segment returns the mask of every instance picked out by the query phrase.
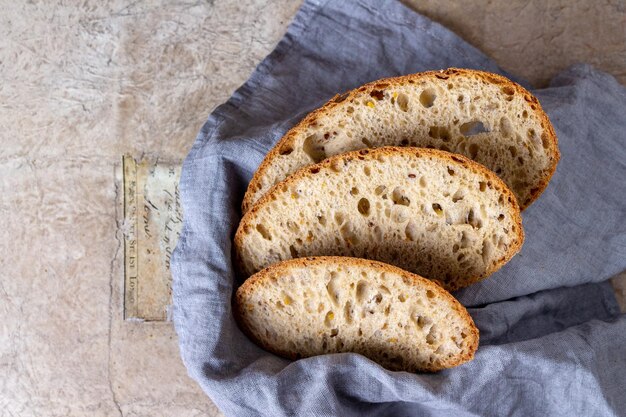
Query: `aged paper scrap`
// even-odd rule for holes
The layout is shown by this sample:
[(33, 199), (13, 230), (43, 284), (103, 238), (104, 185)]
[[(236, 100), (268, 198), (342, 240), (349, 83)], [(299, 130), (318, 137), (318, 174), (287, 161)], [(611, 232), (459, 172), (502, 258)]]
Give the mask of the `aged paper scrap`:
[(124, 306), (124, 318), (128, 320), (163, 321), (168, 320), (168, 310), (171, 303), (171, 279), (170, 264), (171, 256), (179, 236), (182, 223), (182, 209), (180, 204), (178, 183), (181, 169), (180, 165), (155, 161), (136, 161), (132, 156), (123, 156), (125, 265)]

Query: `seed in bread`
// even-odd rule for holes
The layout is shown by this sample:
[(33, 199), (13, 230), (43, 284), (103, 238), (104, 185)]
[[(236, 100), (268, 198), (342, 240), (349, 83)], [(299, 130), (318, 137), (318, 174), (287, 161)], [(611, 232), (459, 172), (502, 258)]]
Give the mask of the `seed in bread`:
[(506, 263), (520, 248), (524, 238), (519, 209), (514, 196), (496, 175), (481, 165), (461, 156), (433, 149), (386, 147), (342, 154), (301, 170), (275, 186), (243, 217), (235, 236), (235, 245), (240, 271), (247, 277), (278, 261), (298, 257), (332, 255), (368, 258), (392, 264), (430, 279), (438, 280), (448, 291), (464, 287), (486, 277)]
[(329, 353), (348, 352), (360, 353), (391, 370), (420, 371), (435, 371), (456, 366), (472, 359), (478, 345), (478, 331), (466, 310), (457, 300), (437, 285), (419, 276), (383, 263), (353, 258), (331, 257), (320, 257), (291, 260), (276, 264), (252, 276), (238, 289), (235, 299), (235, 311), (239, 324), (249, 336), (266, 349), (279, 355), (294, 359)]
[(499, 75), (473, 70), (449, 69), (441, 72), (427, 72), (376, 81), (336, 97), (319, 109), (313, 112), (289, 131), (266, 156), (249, 185), (242, 206), (244, 212), (274, 185), (299, 169), (340, 153), (366, 148), (386, 146), (407, 146), (430, 147), (461, 154), (479, 162), (498, 174), (515, 194), (522, 209), (528, 206), (543, 192), (556, 168), (559, 157), (557, 139), (552, 125), (535, 97), (521, 86)]

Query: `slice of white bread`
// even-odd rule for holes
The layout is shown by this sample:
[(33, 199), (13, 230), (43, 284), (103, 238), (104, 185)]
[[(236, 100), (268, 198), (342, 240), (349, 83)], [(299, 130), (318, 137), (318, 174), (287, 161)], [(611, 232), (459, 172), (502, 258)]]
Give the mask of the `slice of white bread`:
[(513, 194), (495, 174), (481, 165), (462, 156), (432, 149), (416, 148), (383, 147), (338, 155), (299, 171), (274, 187), (243, 217), (235, 236), (235, 246), (240, 270), (246, 277), (278, 261), (298, 257), (332, 255), (358, 257), (382, 261), (440, 282), (448, 291), (464, 287), (486, 277), (506, 263), (520, 248), (524, 239), (519, 208)]
[(314, 111), (289, 131), (266, 156), (250, 183), (241, 208), (245, 212), (271, 187), (302, 167), (319, 162), (327, 157), (358, 149), (385, 146), (407, 146), (430, 147), (461, 154), (481, 163), (499, 175), (515, 194), (522, 209), (528, 206), (543, 192), (556, 168), (560, 156), (555, 132), (547, 116), (534, 96), (522, 87), (502, 76), (480, 71), (460, 69), (450, 69), (439, 72), (427, 72), (376, 81), (334, 98), (318, 110)]
[(466, 309), (453, 297), (437, 285), (423, 278), (387, 264), (355, 258), (333, 257), (318, 257), (290, 260), (276, 264), (252, 276), (238, 289), (235, 299), (235, 315), (243, 330), (262, 347), (279, 355), (294, 359), (327, 353), (350, 352), (360, 353), (389, 369), (413, 372), (420, 370), (435, 371), (456, 366), (472, 359), (478, 346), (478, 331)]

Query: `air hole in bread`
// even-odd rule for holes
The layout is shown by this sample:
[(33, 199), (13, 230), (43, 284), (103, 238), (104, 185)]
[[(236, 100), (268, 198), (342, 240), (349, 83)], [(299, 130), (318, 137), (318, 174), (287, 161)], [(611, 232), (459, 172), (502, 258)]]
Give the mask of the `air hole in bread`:
[(327, 222), (326, 219), (326, 217), (322, 215), (318, 215), (317, 217), (319, 225), (325, 226)]
[(465, 190), (460, 188), (453, 194), (452, 199), (453, 203), (456, 203), (464, 198), (465, 194)]
[(298, 252), (293, 245), (290, 245), (289, 247), (290, 253), (292, 258), (297, 258), (298, 256)]
[(433, 345), (436, 343), (437, 339), (435, 331), (436, 327), (434, 324), (430, 329), (430, 330), (426, 337), (426, 341), (429, 345)]
[(461, 234), (461, 239), (459, 245), (460, 243), (460, 248), (466, 248), (470, 246), (472, 242), (473, 239), (470, 239), (469, 234), (465, 231), (464, 230)]
[(428, 133), (430, 137), (437, 139), (440, 139), (446, 142), (450, 139), (450, 134), (448, 128), (444, 126), (431, 126)]
[(473, 208), (469, 210), (469, 211), (466, 218), (466, 223), (471, 225), (472, 227), (477, 228), (481, 228), (482, 226), (482, 221), (479, 217), (475, 212)]
[(337, 212), (334, 216), (335, 222), (337, 225), (341, 225), (344, 223), (345, 219), (345, 215), (341, 212)]
[(359, 201), (357, 206), (359, 213), (365, 216), (369, 216), (370, 212), (370, 203), (368, 199), (366, 198), (361, 198)]
[(381, 303), (383, 299), (383, 295), (379, 292), (372, 298), (372, 302), (373, 300), (375, 304), (379, 304)]
[(425, 316), (419, 315), (415, 313), (411, 315), (411, 318), (417, 326), (418, 328), (423, 329), (433, 324), (433, 320), (430, 318)]
[(361, 304), (366, 300), (370, 287), (369, 283), (367, 281), (361, 280), (357, 282), (356, 291), (356, 301)]
[(403, 112), (407, 112), (408, 111), (409, 99), (407, 95), (403, 93), (399, 93), (396, 99), (396, 102), (398, 106)]
[(544, 149), (548, 149), (550, 146), (549, 138), (547, 134), (548, 133), (543, 132), (541, 135), (541, 137), (542, 145)]
[(463, 96), (462, 94), (457, 97), (458, 102), (463, 102), (464, 98), (464, 94)]
[(340, 297), (339, 290), (341, 286), (338, 282), (339, 275), (336, 271), (331, 271), (329, 280), (326, 286), (327, 293), (330, 299), (332, 304), (339, 307), (339, 299)]
[(448, 166), (447, 171), (450, 176), (454, 176), (455, 174), (454, 168), (453, 170), (450, 166), (449, 168)]
[(391, 209), (391, 217), (394, 222), (399, 223), (403, 223), (407, 221), (409, 217), (408, 209), (404, 206), (398, 205), (394, 205)]
[(428, 88), (423, 91), (420, 95), (419, 100), (423, 107), (428, 108), (432, 107), (437, 97), (435, 92), (432, 88)]
[(268, 240), (272, 240), (272, 237), (270, 233), (267, 229), (263, 224), (257, 224), (256, 229), (261, 235), (264, 239)]
[(285, 144), (280, 148), (279, 153), (281, 155), (288, 155), (292, 153), (293, 151), (293, 147), (289, 144)]
[(514, 95), (515, 91), (513, 87), (509, 86), (505, 86), (503, 87), (502, 88), (502, 92), (507, 95), (511, 96)]
[(304, 139), (303, 147), (303, 151), (316, 163), (320, 162), (327, 157), (323, 146), (317, 143), (317, 135), (311, 135)]
[(365, 175), (369, 177), (371, 175), (371, 171), (370, 167), (366, 166), (363, 169)]
[(406, 195), (406, 191), (400, 187), (397, 187), (393, 190), (391, 198), (394, 204), (402, 205), (405, 206), (409, 206), (410, 204), (410, 200)]
[(427, 298), (431, 299), (435, 297), (435, 293), (431, 290), (427, 290), (426, 292)]
[(504, 137), (510, 137), (513, 133), (513, 127), (511, 121), (506, 117), (502, 117), (500, 120), (500, 130)]
[(288, 229), (294, 233), (298, 233), (300, 230), (300, 225), (299, 227), (297, 223), (291, 221), (287, 221), (287, 229)]
[(408, 240), (412, 241), (416, 241), (419, 237), (419, 233), (417, 224), (412, 220), (410, 220), (407, 224), (406, 228), (405, 229), (405, 235)]
[(379, 186), (377, 186), (374, 192), (375, 192), (375, 195), (380, 195), (385, 191), (386, 187), (387, 186), (381, 185)]
[(350, 193), (353, 196), (355, 196), (359, 194), (359, 191), (357, 187), (352, 187)]
[(442, 216), (443, 214), (443, 210), (440, 204), (438, 203), (433, 203), (432, 206), (433, 211), (439, 216)]
[(481, 253), (484, 265), (488, 265), (490, 262), (493, 252), (493, 246), (491, 242), (487, 239), (485, 239), (484, 241), (483, 239), (483, 244)]
[(383, 99), (384, 97), (384, 91), (380, 90), (374, 90), (370, 92), (370, 96), (374, 98), (379, 101)]
[(293, 298), (288, 294), (283, 291), (281, 293), (282, 303), (287, 306), (291, 305), (293, 302)]
[(384, 285), (380, 285), (379, 288), (379, 290), (388, 295), (392, 294), (391, 293), (391, 291)]
[(449, 83), (447, 86), (448, 90), (452, 90), (453, 88), (454, 87), (452, 83)]
[(358, 234), (354, 232), (352, 226), (349, 222), (345, 222), (340, 228), (340, 233), (346, 243), (351, 246), (354, 246), (358, 244), (360, 240)]
[(334, 312), (331, 310), (326, 313), (324, 324), (328, 327), (330, 327), (331, 326), (334, 319)]
[(352, 323), (354, 314), (352, 303), (349, 299), (345, 304), (344, 307), (344, 319), (347, 324), (348, 324)]
[(470, 144), (468, 150), (471, 158), (474, 159), (475, 159), (479, 150), (479, 146), (475, 143), (471, 143), (473, 144)]
[(421, 187), (426, 187), (427, 185), (427, 181), (425, 176), (421, 176), (419, 180), (419, 183)]
[(361, 138), (361, 142), (369, 148), (373, 147), (373, 145), (371, 141), (370, 141), (366, 138)]
[[(542, 141), (539, 136), (533, 128), (529, 129), (527, 133), (530, 140), (535, 149), (540, 149), (541, 146), (542, 148)], [(533, 154), (532, 149), (528, 149), (531, 156), (531, 159)]]
[(487, 133), (491, 131), (480, 121), (471, 121), (461, 124), (459, 128), (460, 133), (467, 137), (476, 135), (482, 133)]

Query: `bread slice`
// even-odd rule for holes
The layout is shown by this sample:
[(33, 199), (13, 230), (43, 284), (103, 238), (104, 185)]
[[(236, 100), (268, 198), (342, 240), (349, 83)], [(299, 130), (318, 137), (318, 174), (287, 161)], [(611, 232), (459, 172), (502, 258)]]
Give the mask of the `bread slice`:
[(242, 204), (243, 213), (274, 185), (302, 167), (319, 162), (330, 156), (357, 149), (386, 146), (408, 146), (429, 147), (462, 154), (481, 163), (498, 174), (515, 194), (522, 209), (531, 204), (544, 190), (556, 168), (560, 156), (554, 129), (536, 98), (524, 88), (502, 76), (474, 70), (449, 69), (444, 71), (421, 73), (376, 81), (334, 98), (322, 107), (312, 113), (290, 130), (266, 156), (250, 183)]
[(235, 301), (236, 316), (240, 325), (252, 339), (269, 351), (293, 359), (328, 353), (349, 352), (360, 353), (389, 369), (413, 372), (421, 370), (435, 371), (456, 366), (472, 359), (478, 346), (478, 331), (466, 309), (453, 297), (437, 285), (423, 278), (387, 264), (355, 258), (331, 257), (293, 259), (273, 265), (248, 279), (237, 291)]
[(507, 262), (520, 248), (524, 239), (519, 208), (514, 196), (496, 175), (481, 165), (461, 156), (437, 150), (418, 148), (385, 147), (369, 150), (365, 149), (332, 157), (318, 164), (301, 170), (273, 188), (243, 217), (235, 236), (235, 245), (241, 271), (248, 276), (278, 261), (298, 257), (330, 255), (351, 256), (377, 260), (395, 265), (428, 278), (438, 280), (448, 291), (463, 287), (486, 277)]

